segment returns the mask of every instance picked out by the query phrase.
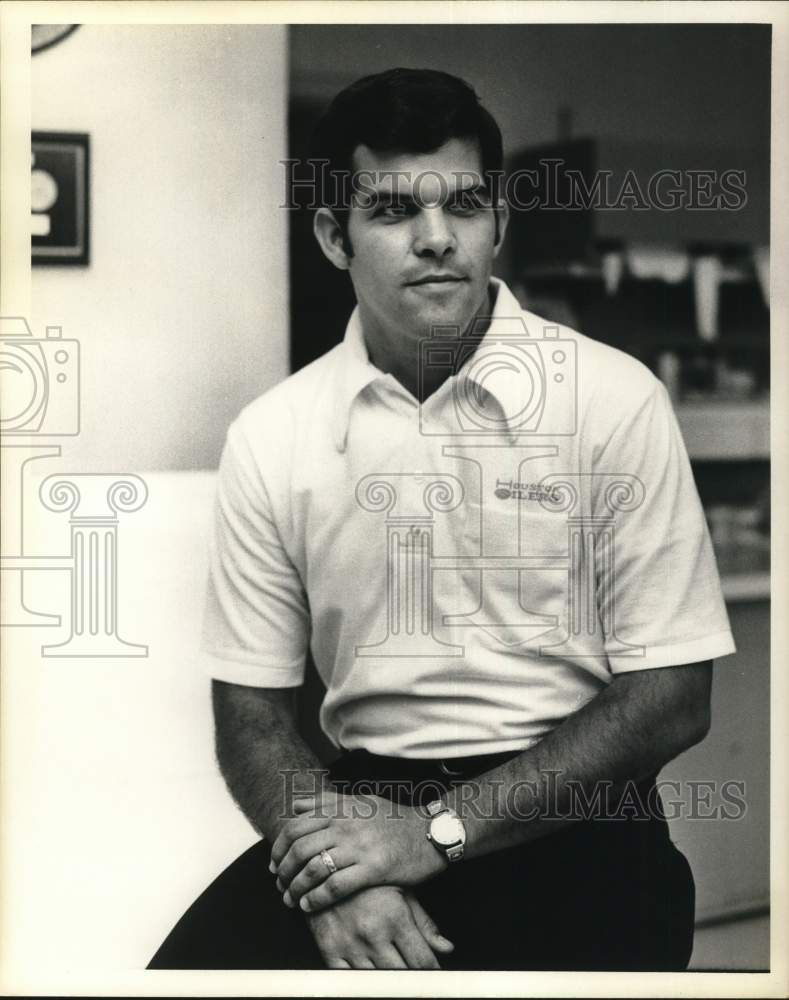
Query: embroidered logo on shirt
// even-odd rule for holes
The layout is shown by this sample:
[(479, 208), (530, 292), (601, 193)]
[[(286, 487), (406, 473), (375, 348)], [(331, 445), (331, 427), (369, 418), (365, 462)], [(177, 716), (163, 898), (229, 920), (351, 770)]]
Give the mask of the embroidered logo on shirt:
[(538, 483), (527, 483), (510, 480), (497, 479), (494, 495), (501, 500), (512, 499), (536, 501), (560, 502), (561, 497), (558, 491), (544, 486)]

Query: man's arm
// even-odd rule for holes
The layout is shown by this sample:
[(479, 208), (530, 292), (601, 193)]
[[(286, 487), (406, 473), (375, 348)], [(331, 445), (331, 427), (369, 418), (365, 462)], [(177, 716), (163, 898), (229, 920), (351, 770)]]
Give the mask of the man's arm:
[[(314, 794), (321, 787), (330, 788), (323, 765), (297, 731), (295, 705), (297, 689), (264, 689), (213, 681), (212, 688), (217, 758), (223, 775), (234, 799), (258, 832), (273, 842), (291, 814), (292, 797), (306, 791)], [(310, 929), (328, 968), (398, 968), (439, 969), (435, 953), (449, 953), (454, 947), (439, 931), (434, 922), (411, 894), (391, 886), (369, 888), (318, 913), (307, 916)]]
[(570, 823), (574, 796), (581, 790), (586, 802), (592, 802), (599, 783), (608, 783), (615, 797), (628, 783), (656, 773), (671, 760), (704, 738), (709, 729), (712, 661), (617, 674), (607, 688), (528, 751), (477, 779), (471, 789), (457, 788), (443, 798), (467, 823), (466, 855), (473, 857), (540, 837)]
[[(212, 695), (215, 724), (216, 753), (221, 772), (235, 801), (258, 832), (273, 843), (290, 812), (293, 794), (318, 792), (321, 787), (329, 788), (325, 775), (325, 767), (297, 731), (295, 704), (298, 690), (294, 688), (254, 688), (213, 680)], [(283, 779), (288, 774), (288, 787)]]
[[(657, 771), (680, 753), (702, 739), (708, 730), (712, 662), (700, 663), (617, 674), (608, 687), (534, 746), (509, 762), (445, 794), (442, 799), (459, 813), (467, 828), (466, 857), (474, 857), (536, 839), (574, 822), (568, 814), (573, 786), (582, 789), (586, 801), (593, 801), (597, 784), (607, 781), (614, 791)], [(447, 862), (425, 839), (427, 820), (419, 810), (405, 810), (402, 817), (388, 819), (380, 809), (368, 819), (348, 821), (341, 806), (330, 823), (330, 836), (336, 855), (343, 857), (345, 867), (317, 885), (298, 862), (298, 838), (308, 826), (306, 814), (282, 830), (273, 850), (281, 881), (289, 885), (289, 899), (313, 912), (363, 885), (387, 883), (414, 885), (445, 869)]]

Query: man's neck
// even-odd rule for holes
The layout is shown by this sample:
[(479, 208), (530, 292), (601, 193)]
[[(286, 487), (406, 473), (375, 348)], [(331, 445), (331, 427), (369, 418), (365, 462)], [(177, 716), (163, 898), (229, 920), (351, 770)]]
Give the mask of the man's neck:
[[(392, 374), (414, 397), (423, 402), (439, 389), (449, 376), (450, 372), (444, 369), (432, 369), (423, 371), (420, 386), (419, 367), (419, 340), (407, 342), (415, 345), (414, 351), (406, 353), (402, 350), (387, 350), (388, 345), (385, 341), (372, 348), (366, 335), (365, 340), (371, 363), (382, 372)], [(464, 331), (464, 337), (474, 328), (474, 338), (480, 340), (489, 327), (497, 292), (489, 283), (484, 299)], [(476, 326), (477, 320), (485, 320)]]

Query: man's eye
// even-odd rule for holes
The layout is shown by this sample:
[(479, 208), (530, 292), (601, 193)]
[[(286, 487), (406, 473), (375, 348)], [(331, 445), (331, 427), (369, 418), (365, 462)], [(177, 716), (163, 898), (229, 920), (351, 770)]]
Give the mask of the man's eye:
[(470, 193), (466, 193), (456, 197), (449, 202), (449, 208), (452, 213), (459, 215), (472, 215), (479, 211), (484, 207), (481, 199), (478, 195)]
[(375, 214), (384, 218), (395, 219), (405, 218), (412, 214), (412, 207), (405, 203), (399, 203), (396, 202), (380, 206)]

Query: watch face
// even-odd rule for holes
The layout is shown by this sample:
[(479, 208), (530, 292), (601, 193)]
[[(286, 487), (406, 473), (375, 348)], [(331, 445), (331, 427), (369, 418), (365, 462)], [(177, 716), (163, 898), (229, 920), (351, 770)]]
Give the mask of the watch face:
[(432, 820), (430, 831), (431, 837), (439, 846), (446, 847), (465, 842), (465, 829), (458, 818), (448, 813), (442, 813)]

